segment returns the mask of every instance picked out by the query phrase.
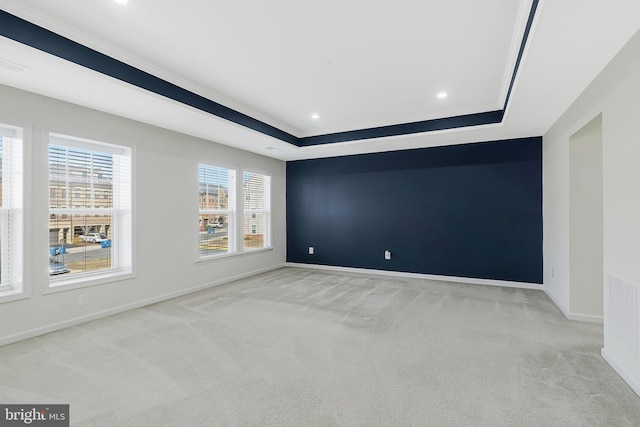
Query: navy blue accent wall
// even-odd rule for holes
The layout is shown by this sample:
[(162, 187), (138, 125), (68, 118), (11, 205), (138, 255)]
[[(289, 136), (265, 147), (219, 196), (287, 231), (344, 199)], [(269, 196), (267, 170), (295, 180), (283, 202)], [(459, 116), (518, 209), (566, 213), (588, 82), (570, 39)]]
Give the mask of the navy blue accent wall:
[[(534, 283), (542, 284), (542, 137), (529, 138), (343, 157), (287, 162), (287, 262), (303, 263)], [(392, 251), (392, 260), (384, 260), (384, 250)], [(308, 254), (308, 246), (314, 246), (314, 255)]]

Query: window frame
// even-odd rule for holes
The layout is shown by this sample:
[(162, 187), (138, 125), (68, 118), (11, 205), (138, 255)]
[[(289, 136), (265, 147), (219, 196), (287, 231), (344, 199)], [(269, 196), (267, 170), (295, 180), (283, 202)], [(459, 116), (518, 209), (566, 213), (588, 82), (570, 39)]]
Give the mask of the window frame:
[[(270, 250), (273, 249), (272, 240), (272, 182), (273, 177), (270, 172), (262, 170), (248, 168), (242, 170), (242, 181), (241, 185), (242, 189), (242, 214), (240, 219), (242, 224), (242, 252), (247, 253), (254, 253), (258, 251)], [(266, 207), (262, 209), (245, 208), (244, 204), (246, 197), (244, 185), (244, 178), (245, 174), (259, 175), (267, 179), (268, 189), (268, 194), (264, 198)], [(246, 220), (257, 214), (265, 214), (265, 227), (262, 247), (252, 248), (245, 248), (244, 243)]]
[[(24, 246), (27, 239), (23, 225), (25, 221), (24, 217), (26, 212), (25, 205), (29, 198), (24, 194), (27, 187), (25, 169), (25, 160), (28, 156), (25, 136), (29, 130), (24, 127), (14, 126), (2, 121), (0, 125), (0, 135), (3, 139), (2, 144), (2, 171), (9, 170), (14, 171), (8, 180), (4, 177), (1, 181), (3, 202), (0, 206), (0, 225), (1, 231), (0, 246), (11, 245), (12, 251), (2, 251), (0, 261), (2, 265), (9, 264), (11, 283), (1, 284), (8, 279), (6, 274), (7, 268), (0, 268), (0, 274), (5, 275), (0, 282), (0, 303), (12, 301), (29, 297), (28, 289), (26, 285), (24, 265)], [(7, 243), (2, 239), (10, 239)], [(11, 200), (10, 206), (5, 205)], [(17, 165), (18, 171), (13, 170)], [(4, 141), (5, 137), (8, 141)]]
[[(237, 231), (239, 227), (238, 220), (238, 211), (237, 207), (238, 201), (238, 177), (239, 169), (235, 166), (217, 162), (198, 161), (196, 168), (196, 204), (197, 213), (196, 230), (195, 254), (196, 262), (204, 262), (238, 255), (241, 248), (238, 242)], [(229, 201), (227, 209), (200, 209), (200, 168), (205, 167), (223, 169), (233, 173), (233, 185), (228, 185), (228, 195)], [(227, 215), (228, 220), (227, 224), (228, 250), (224, 252), (201, 255), (200, 244), (200, 220), (203, 214), (223, 215)]]
[[(105, 152), (122, 157), (121, 163), (118, 167), (124, 169), (124, 174), (119, 175), (121, 179), (116, 183), (116, 174), (114, 173), (112, 186), (119, 185), (124, 195), (122, 199), (114, 200), (113, 208), (98, 208), (92, 205), (98, 200), (93, 202), (91, 207), (83, 208), (78, 206), (63, 208), (51, 208), (49, 202), (50, 191), (44, 191), (45, 198), (46, 220), (44, 224), (47, 251), (43, 250), (43, 256), (48, 252), (49, 246), (50, 214), (56, 214), (64, 216), (107, 214), (112, 216), (113, 221), (110, 228), (116, 244), (111, 247), (112, 252), (111, 257), (116, 266), (106, 269), (79, 273), (72, 276), (65, 275), (49, 276), (48, 265), (44, 257), (46, 272), (42, 272), (48, 280), (44, 281), (43, 294), (47, 294), (92, 286), (124, 280), (135, 277), (135, 214), (135, 170), (136, 148), (120, 143), (106, 142), (103, 138), (99, 140), (52, 132), (44, 132), (43, 155), (47, 171), (44, 175), (45, 187), (50, 190), (50, 177), (49, 166), (51, 145), (55, 145), (91, 151)], [(66, 193), (71, 197), (70, 192), (82, 189), (68, 184)], [(112, 197), (115, 191), (111, 191)], [(81, 196), (85, 195), (80, 191)]]
[[(199, 160), (196, 164), (196, 173), (198, 177), (196, 181), (195, 198), (197, 220), (195, 221), (197, 233), (195, 233), (194, 246), (195, 250), (194, 257), (196, 263), (204, 263), (213, 262), (232, 257), (236, 257), (274, 250), (272, 230), (273, 224), (272, 205), (273, 207), (273, 176), (272, 171), (268, 170), (253, 168), (242, 168), (235, 165), (231, 165), (220, 162), (209, 162), (205, 160)], [(199, 165), (215, 167), (234, 171), (235, 175), (235, 204), (233, 207), (234, 215), (228, 217), (233, 218), (234, 225), (233, 226), (234, 230), (229, 229), (229, 236), (235, 238), (235, 251), (215, 254), (203, 257), (200, 256), (199, 248), (200, 216), (199, 202), (200, 198), (199, 186)], [(244, 204), (245, 196), (243, 179), (245, 173), (261, 175), (268, 178), (269, 182), (269, 193), (266, 199), (269, 208), (257, 210), (251, 209), (245, 214)], [(266, 214), (266, 232), (264, 247), (251, 248), (245, 249), (244, 244), (245, 215), (248, 213), (250, 215), (254, 213), (262, 213)]]

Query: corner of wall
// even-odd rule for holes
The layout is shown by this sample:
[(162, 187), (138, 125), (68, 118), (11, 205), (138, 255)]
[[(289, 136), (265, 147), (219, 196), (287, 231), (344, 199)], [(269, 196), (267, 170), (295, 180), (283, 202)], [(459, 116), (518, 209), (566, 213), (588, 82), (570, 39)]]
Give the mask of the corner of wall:
[[(628, 371), (629, 370), (623, 366), (633, 366), (635, 363), (618, 363), (616, 358), (611, 354), (607, 347), (601, 350), (601, 355), (603, 358), (614, 370), (629, 386), (639, 397), (640, 395), (640, 382), (635, 379), (640, 378), (640, 374), (635, 372), (635, 375)], [(635, 364), (636, 366), (640, 366), (640, 362), (636, 359)]]

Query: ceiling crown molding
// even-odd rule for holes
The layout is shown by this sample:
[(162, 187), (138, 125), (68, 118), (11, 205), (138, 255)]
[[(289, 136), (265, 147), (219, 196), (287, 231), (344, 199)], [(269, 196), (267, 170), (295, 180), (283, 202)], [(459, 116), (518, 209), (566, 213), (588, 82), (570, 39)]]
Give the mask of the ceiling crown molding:
[(533, 0), (503, 104), (502, 109), (398, 124), (303, 137), (299, 137), (272, 125), (186, 89), (133, 66), (90, 48), (61, 35), (4, 11), (0, 10), (0, 35), (33, 48), (172, 100), (298, 147), (302, 147), (421, 133), (501, 123), (505, 115), (538, 6), (539, 0)]

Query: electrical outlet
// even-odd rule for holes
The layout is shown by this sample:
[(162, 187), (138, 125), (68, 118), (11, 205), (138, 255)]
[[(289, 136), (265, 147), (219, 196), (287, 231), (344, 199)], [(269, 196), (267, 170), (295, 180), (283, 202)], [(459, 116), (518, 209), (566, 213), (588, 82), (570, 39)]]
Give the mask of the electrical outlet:
[(88, 294), (81, 294), (79, 297), (79, 305), (82, 306), (87, 305), (89, 300)]
[(314, 253), (314, 247), (310, 246), (308, 249), (308, 253), (311, 255), (315, 254)]
[(555, 277), (555, 268), (551, 268), (551, 277)]
[(387, 250), (384, 254), (385, 260), (390, 260), (391, 258), (391, 252)]

